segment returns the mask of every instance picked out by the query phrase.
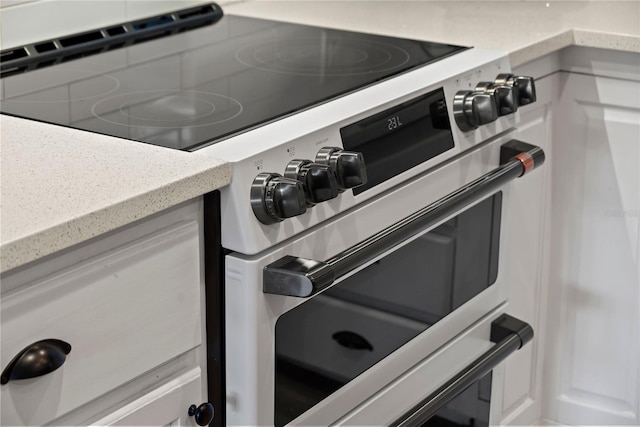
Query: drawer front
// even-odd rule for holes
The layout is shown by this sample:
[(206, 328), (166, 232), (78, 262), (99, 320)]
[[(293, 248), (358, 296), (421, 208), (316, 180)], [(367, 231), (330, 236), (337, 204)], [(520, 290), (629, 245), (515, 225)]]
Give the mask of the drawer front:
[(188, 415), (188, 408), (193, 404), (198, 405), (205, 401), (202, 395), (200, 367), (194, 369), (167, 383), (160, 386), (156, 389), (94, 423), (92, 426), (197, 426), (194, 417)]
[(15, 355), (27, 346), (42, 339), (53, 338), (65, 341), (73, 346), (62, 367), (46, 375), (31, 379), (10, 381), (0, 387), (2, 410), (1, 422), (5, 425), (30, 425), (46, 423), (90, 401), (159, 365), (201, 344), (200, 302), (201, 274), (199, 226), (197, 221), (185, 221), (98, 256), (3, 296), (0, 312), (2, 327), (1, 363), (3, 370)]

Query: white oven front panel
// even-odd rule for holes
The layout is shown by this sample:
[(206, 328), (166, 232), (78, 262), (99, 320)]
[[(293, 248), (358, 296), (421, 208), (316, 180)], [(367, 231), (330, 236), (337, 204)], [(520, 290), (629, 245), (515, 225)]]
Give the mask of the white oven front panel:
[[(332, 221), (315, 228), (293, 240), (277, 246), (271, 251), (255, 256), (232, 253), (226, 257), (225, 266), (227, 419), (228, 425), (273, 425), (274, 419), (275, 325), (280, 316), (308, 300), (262, 293), (262, 274), (265, 266), (286, 255), (324, 260), (346, 249), (497, 167), (499, 162), (500, 146), (512, 136), (508, 134), (482, 145), (475, 151), (422, 175), (398, 190), (389, 192), (365, 203)], [(432, 353), (507, 300), (508, 286), (501, 278), (506, 276), (507, 263), (500, 261), (497, 282), (371, 368), (321, 402), (301, 417), (307, 423), (326, 425), (347, 414)], [(500, 241), (504, 241), (509, 229), (509, 214), (503, 209)], [(506, 202), (510, 190), (507, 186), (500, 189)]]

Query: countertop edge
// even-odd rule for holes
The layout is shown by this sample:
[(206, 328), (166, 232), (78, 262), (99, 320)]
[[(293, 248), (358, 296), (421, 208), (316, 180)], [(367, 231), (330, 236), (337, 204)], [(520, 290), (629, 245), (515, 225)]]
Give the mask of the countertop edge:
[(577, 28), (564, 31), (538, 41), (509, 53), (510, 62), (512, 67), (516, 67), (544, 56), (568, 47), (577, 46), (633, 52), (640, 53), (640, 36), (624, 34), (620, 34), (581, 29)]
[[(3, 244), (0, 248), (0, 272), (4, 273), (14, 268), (19, 267), (43, 257), (86, 241), (105, 233), (126, 225), (199, 196), (205, 193), (222, 187), (230, 182), (231, 168), (230, 163), (222, 162), (205, 171), (184, 178), (128, 199), (122, 200), (107, 207), (70, 220)], [(217, 184), (212, 187), (212, 182)]]
[[(196, 152), (192, 153), (144, 144), (133, 141), (2, 114), (0, 118), (0, 179), (2, 183), (0, 190), (0, 274), (68, 248), (229, 184), (231, 180), (232, 165), (225, 160)], [(105, 161), (105, 153), (110, 153), (110, 161)]]
[[(388, 12), (393, 9), (385, 1), (375, 2), (357, 22), (348, 18), (360, 15), (361, 9), (355, 3), (347, 3), (341, 16), (335, 16), (332, 12), (336, 2), (328, 1), (320, 2), (296, 2), (276, 1), (272, 2), (242, 1), (227, 5), (226, 12), (235, 15), (280, 20), (286, 22), (315, 25), (331, 28), (368, 32), (375, 32), (380, 34), (492, 49), (502, 50), (509, 55), (511, 66), (515, 67), (570, 46), (577, 46), (636, 52), (640, 53), (640, 28), (637, 21), (633, 24), (627, 21), (623, 26), (619, 27), (609, 21), (594, 18), (593, 13), (605, 13), (611, 10), (609, 6), (596, 8), (592, 5), (583, 6), (576, 2), (569, 7), (559, 8), (553, 3), (533, 2), (508, 2), (499, 12), (506, 17), (515, 14), (537, 13), (547, 10), (552, 14), (543, 15), (548, 19), (559, 13), (570, 13), (576, 16), (566, 22), (551, 19), (549, 25), (538, 26), (535, 20), (526, 21), (525, 26), (510, 24), (488, 33), (482, 18), (496, 18), (495, 11), (490, 7), (485, 7), (479, 2), (457, 2), (458, 7), (452, 2), (433, 1), (413, 3), (425, 9), (433, 7), (434, 17), (443, 17), (460, 12), (460, 8), (470, 8), (469, 17), (451, 27), (433, 26), (425, 30), (420, 20), (411, 16), (400, 15), (396, 20), (376, 20), (376, 14)], [(622, 17), (618, 12), (606, 16)], [(518, 29), (524, 34), (516, 34)], [(637, 8), (631, 8), (635, 14)]]

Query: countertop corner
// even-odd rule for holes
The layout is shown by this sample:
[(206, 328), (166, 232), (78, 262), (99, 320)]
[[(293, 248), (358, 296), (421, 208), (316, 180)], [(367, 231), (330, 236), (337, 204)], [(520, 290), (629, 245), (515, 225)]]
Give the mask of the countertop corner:
[(571, 45), (640, 52), (640, 1), (560, 1), (556, 0), (510, 1), (442, 1), (432, 0), (410, 1), (297, 1), (239, 1), (225, 6), (226, 13), (366, 32), (474, 47), (502, 50), (509, 54), (511, 65), (515, 67)]
[(231, 179), (231, 167), (229, 163), (196, 152), (190, 153), (4, 115), (0, 115), (0, 203), (2, 207), (0, 222), (0, 271), (4, 272), (16, 267), (84, 241), (180, 203), (227, 185)]

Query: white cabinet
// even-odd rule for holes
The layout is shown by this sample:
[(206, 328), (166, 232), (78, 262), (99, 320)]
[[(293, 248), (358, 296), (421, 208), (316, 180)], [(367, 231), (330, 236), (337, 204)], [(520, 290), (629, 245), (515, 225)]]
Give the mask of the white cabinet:
[[(75, 424), (93, 422), (99, 417), (109, 420), (122, 418), (107, 416), (109, 412), (121, 413), (123, 404), (130, 410), (125, 419), (148, 425), (164, 419), (167, 424), (187, 416), (189, 404), (199, 405), (206, 400), (201, 372), (204, 368), (202, 295), (204, 291), (203, 266), (201, 255), (202, 237), (201, 202), (193, 201), (25, 268), (11, 270), (2, 276), (2, 304), (0, 308), (2, 327), (1, 368), (5, 369), (13, 358), (32, 343), (53, 338), (71, 344), (71, 350), (61, 367), (47, 374), (28, 379), (13, 379), (0, 386), (1, 425)], [(155, 396), (163, 405), (152, 404), (148, 396)]]
[[(520, 139), (545, 147), (547, 161), (542, 174), (519, 183), (511, 208), (527, 226), (520, 230), (521, 236), (507, 244), (520, 244), (511, 259), (512, 277), (509, 312), (533, 325), (536, 335), (531, 347), (520, 350), (506, 362), (504, 377), (499, 377), (504, 393), (501, 401), (494, 403), (504, 425), (640, 425), (640, 54), (572, 47), (540, 59), (515, 71), (538, 77), (538, 103), (521, 109)], [(534, 210), (523, 209), (533, 204)]]
[[(547, 419), (565, 424), (605, 424), (640, 425), (640, 271), (639, 267), (640, 177), (640, 85), (636, 71), (636, 81), (582, 74), (564, 73), (560, 75), (560, 99), (556, 114), (560, 124), (556, 129), (552, 154), (554, 159), (551, 222), (552, 226), (549, 279), (549, 344), (547, 354)], [(640, 70), (640, 55), (636, 55), (636, 70)]]
[(530, 323), (537, 334), (531, 345), (522, 349), (506, 360), (503, 377), (499, 370), (496, 378), (503, 390), (500, 402), (492, 402), (504, 425), (636, 425), (640, 424), (640, 65), (639, 54), (573, 47), (540, 59), (515, 71), (537, 77), (538, 103), (520, 109), (519, 139), (545, 148), (547, 164), (518, 185), (509, 208), (526, 225), (507, 244), (511, 274), (510, 313)]

